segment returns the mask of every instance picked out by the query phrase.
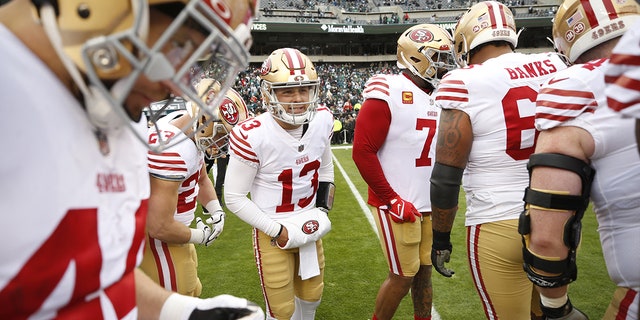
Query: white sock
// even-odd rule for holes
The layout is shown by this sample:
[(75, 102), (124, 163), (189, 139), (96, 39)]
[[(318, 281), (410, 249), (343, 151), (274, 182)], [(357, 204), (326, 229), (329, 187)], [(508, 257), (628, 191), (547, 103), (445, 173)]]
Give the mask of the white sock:
[(566, 294), (563, 296), (559, 298), (550, 298), (546, 297), (541, 294), (540, 295), (541, 304), (548, 308), (557, 308), (561, 307), (566, 304), (566, 303), (568, 299), (568, 295)]
[(316, 309), (320, 304), (321, 300), (313, 302), (303, 300), (295, 296), (295, 309), (293, 314), (290, 320), (313, 320), (315, 317)]

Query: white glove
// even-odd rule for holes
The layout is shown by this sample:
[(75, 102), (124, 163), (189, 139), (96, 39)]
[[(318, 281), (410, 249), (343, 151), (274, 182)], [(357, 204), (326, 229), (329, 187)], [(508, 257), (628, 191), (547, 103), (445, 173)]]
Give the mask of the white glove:
[(212, 245), (213, 241), (217, 239), (217, 233), (214, 237), (213, 230), (208, 225), (204, 223), (200, 217), (196, 217), (196, 228), (191, 228), (191, 237), (189, 241), (190, 243), (199, 244), (207, 246)]
[(315, 208), (295, 215), (287, 219), (278, 219), (277, 221), (287, 228), (289, 240), (284, 246), (280, 247), (282, 249), (296, 248), (315, 241), (319, 240), (331, 230), (331, 222), (326, 212), (317, 208)]
[(160, 313), (159, 320), (174, 320), (225, 319), (234, 320), (265, 320), (265, 315), (261, 308), (254, 303), (245, 299), (236, 297), (229, 295), (221, 295), (211, 298), (203, 299), (172, 293), (165, 302)]
[(221, 234), (224, 228), (225, 218), (225, 214), (222, 208), (217, 200), (213, 200), (208, 203), (205, 206), (208, 212), (203, 214), (211, 216), (206, 219), (206, 223), (210, 225), (212, 229), (212, 235), (214, 238), (214, 240)]

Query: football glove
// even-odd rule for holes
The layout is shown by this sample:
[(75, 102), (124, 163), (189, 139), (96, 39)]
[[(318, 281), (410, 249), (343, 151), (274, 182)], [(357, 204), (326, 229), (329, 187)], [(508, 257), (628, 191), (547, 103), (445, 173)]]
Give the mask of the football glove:
[(437, 272), (446, 277), (450, 277), (455, 274), (454, 270), (446, 268), (443, 263), (449, 263), (452, 250), (452, 245), (450, 241), (450, 232), (440, 232), (433, 230), (433, 241), (431, 253), (431, 258), (433, 266)]
[(206, 219), (206, 223), (210, 225), (212, 230), (212, 236), (214, 240), (221, 234), (224, 228), (225, 218), (225, 214), (218, 200), (212, 200), (204, 206), (208, 210), (203, 210), (203, 214), (210, 217)]
[(191, 228), (191, 237), (189, 241), (190, 243), (199, 244), (207, 246), (211, 245), (217, 237), (217, 234), (214, 238), (211, 227), (204, 223), (200, 217), (196, 217), (196, 228)]
[(218, 237), (222, 232), (224, 228), (225, 219), (225, 215), (224, 211), (220, 210), (215, 212), (211, 213), (211, 215), (206, 221), (211, 227), (212, 228), (212, 232), (211, 236), (213, 237), (213, 240), (217, 239)]
[(541, 308), (544, 315), (544, 320), (587, 320), (589, 319), (586, 314), (576, 308), (571, 304), (570, 300), (568, 300), (563, 306), (556, 308), (545, 307), (545, 306), (541, 304)]
[(397, 194), (395, 197), (391, 199), (389, 205), (387, 206), (389, 214), (394, 222), (398, 223), (409, 222), (415, 222), (417, 217), (421, 217), (421, 213), (414, 207), (412, 203), (404, 200)]
[(211, 298), (205, 299), (195, 298), (173, 293), (169, 297), (165, 302), (160, 313), (159, 320), (232, 320), (264, 320), (265, 316), (261, 308), (256, 304), (245, 299), (239, 298), (229, 295), (221, 295)]

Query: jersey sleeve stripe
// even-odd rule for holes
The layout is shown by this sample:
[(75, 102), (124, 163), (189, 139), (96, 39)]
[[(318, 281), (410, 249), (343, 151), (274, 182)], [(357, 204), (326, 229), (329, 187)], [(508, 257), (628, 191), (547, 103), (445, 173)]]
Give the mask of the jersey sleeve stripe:
[(464, 102), (468, 102), (468, 98), (466, 96), (462, 97), (453, 96), (443, 95), (438, 95), (435, 100), (438, 101), (447, 101)]
[[(594, 100), (595, 98), (592, 92), (574, 90), (570, 90), (555, 88), (545, 88), (540, 91), (538, 99), (547, 95), (551, 96), (555, 96), (575, 99), (580, 98)], [(541, 99), (544, 100), (546, 99)], [(557, 99), (552, 99), (555, 100)]]
[(365, 89), (363, 93), (365, 93), (364, 94), (376, 91), (380, 92), (387, 96), (389, 96), (389, 91), (384, 89), (385, 88), (377, 87), (368, 87), (366, 88)]
[(187, 168), (185, 167), (175, 167), (167, 166), (155, 165), (150, 163), (149, 166), (150, 169), (159, 170), (173, 171), (180, 172), (187, 172)]
[(231, 134), (231, 137), (229, 145), (234, 154), (235, 154), (243, 159), (256, 163), (259, 163), (256, 153), (252, 149), (250, 144), (244, 139), (234, 130)]
[(259, 163), (258, 159), (254, 157), (251, 157), (247, 156), (247, 150), (244, 149), (239, 146), (235, 141), (231, 140), (230, 145), (230, 147), (234, 154), (235, 154), (241, 158), (255, 163)]

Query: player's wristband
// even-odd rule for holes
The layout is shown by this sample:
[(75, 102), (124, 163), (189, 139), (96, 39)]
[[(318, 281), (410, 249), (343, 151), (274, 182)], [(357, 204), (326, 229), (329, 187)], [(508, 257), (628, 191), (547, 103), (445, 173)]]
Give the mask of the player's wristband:
[(432, 230), (433, 234), (433, 242), (432, 247), (437, 250), (442, 250), (449, 249), (450, 239), (450, 232), (441, 232), (434, 230)]
[(204, 234), (203, 230), (198, 229), (194, 228), (190, 228), (191, 234), (189, 241), (189, 243), (200, 244), (204, 243)]
[(279, 231), (275, 236), (271, 238), (271, 244), (274, 245), (276, 244), (277, 240), (280, 236), (281, 235), (284, 228), (284, 227), (281, 223)]
[(176, 320), (188, 319), (188, 318), (198, 302), (198, 298), (181, 295), (176, 293), (172, 293), (165, 301), (160, 311), (159, 320)]
[(222, 211), (223, 210), (221, 206), (219, 201), (216, 199), (209, 201), (204, 207), (206, 208), (209, 213), (214, 213), (218, 211)]

